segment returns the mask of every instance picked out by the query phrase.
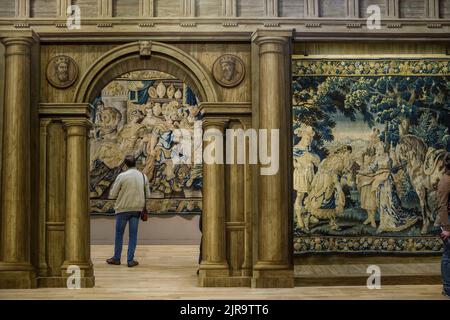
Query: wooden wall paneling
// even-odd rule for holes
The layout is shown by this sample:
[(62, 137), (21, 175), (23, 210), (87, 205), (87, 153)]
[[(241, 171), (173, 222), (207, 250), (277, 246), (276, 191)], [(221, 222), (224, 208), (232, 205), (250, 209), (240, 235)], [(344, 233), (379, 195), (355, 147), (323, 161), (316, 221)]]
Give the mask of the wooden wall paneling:
[(216, 83), (215, 89), (220, 93), (221, 101), (234, 102), (247, 102), (251, 101), (251, 60), (250, 45), (243, 43), (228, 43), (224, 44), (216, 43), (194, 43), (190, 44), (175, 44), (173, 45), (183, 50), (194, 57), (206, 70), (212, 70), (213, 65), (217, 58), (224, 54), (228, 53), (236, 55), (241, 58), (246, 66), (246, 73), (244, 79), (238, 86), (231, 88), (222, 87)]
[(278, 0), (278, 7), (279, 16), (282, 17), (295, 17), (300, 18), (304, 16), (304, 6), (305, 2), (304, 1), (292, 0)]
[(90, 65), (102, 55), (117, 45), (107, 44), (88, 44), (84, 45), (72, 44), (61, 44), (56, 45), (41, 45), (41, 62), (42, 68), (46, 68), (49, 60), (53, 57), (59, 55), (66, 55), (74, 59), (79, 68), (78, 80), (70, 87), (65, 89), (59, 89), (50, 85), (46, 78), (45, 72), (41, 72), (41, 102), (50, 102), (67, 103), (72, 101), (77, 85)]
[(140, 0), (113, 0), (112, 13), (113, 17), (138, 17), (139, 15)]
[(242, 17), (259, 17), (264, 16), (265, 12), (264, 11), (264, 1), (266, 0), (256, 0), (249, 2), (251, 1), (243, 0), (237, 0), (237, 16)]
[[(197, 0), (195, 1), (196, 7), (196, 15), (200, 17), (217, 17), (222, 15), (222, 0)], [(227, 0), (223, 0), (224, 2)]]
[(30, 16), (32, 17), (45, 18), (51, 18), (56, 16), (57, 12), (57, 0), (30, 0)]
[(61, 265), (63, 264), (65, 255), (64, 249), (65, 241), (64, 232), (65, 234), (65, 228), (64, 224), (65, 220), (65, 166), (66, 150), (65, 134), (62, 122), (55, 122), (50, 124), (48, 128), (47, 171), (47, 218), (46, 222), (47, 230), (47, 260), (50, 277), (59, 277), (61, 274)]
[[(245, 227), (244, 206), (245, 202), (243, 200), (244, 190), (244, 183), (245, 179), (244, 174), (244, 165), (232, 164), (233, 165), (228, 164), (225, 166), (226, 174), (226, 225), (227, 235), (226, 239), (227, 243), (227, 260), (229, 264), (230, 272), (231, 276), (241, 276), (241, 269), (244, 259), (244, 233)], [(229, 124), (228, 128), (234, 130), (243, 128), (242, 124), (236, 120), (232, 120)], [(238, 147), (235, 138), (234, 151), (234, 162), (237, 158)], [(227, 146), (226, 152), (229, 151)]]
[(367, 12), (367, 8), (371, 5), (377, 5), (380, 7), (382, 16), (384, 16), (386, 13), (386, 1), (388, 0), (360, 0), (359, 7), (360, 12), (359, 16), (365, 18), (369, 16)]
[(78, 5), (80, 8), (81, 14), (81, 18), (86, 17), (97, 17), (99, 14), (99, 1), (97, 0), (70, 0), (72, 1), (72, 5)]
[(181, 1), (183, 0), (154, 0), (155, 16), (158, 17), (177, 17), (181, 16)]
[(426, 12), (425, 5), (425, 0), (400, 0), (399, 2), (399, 6), (400, 18), (421, 18), (425, 17), (425, 10)]
[(342, 42), (318, 42), (302, 43), (298, 42), (294, 44), (294, 54), (302, 54), (306, 51), (308, 55), (355, 55), (376, 56), (388, 55), (429, 54), (445, 54), (446, 50), (446, 45), (442, 43), (431, 43), (409, 42), (385, 42), (381, 43), (367, 42), (350, 42), (346, 43)]
[(4, 0), (0, 1), (0, 17), (14, 17), (15, 15), (16, 6), (15, 4), (15, 0)]
[(320, 0), (319, 3), (319, 16), (322, 17), (345, 17), (346, 15), (346, 0)]
[(450, 0), (440, 0), (439, 5), (440, 18), (450, 19)]

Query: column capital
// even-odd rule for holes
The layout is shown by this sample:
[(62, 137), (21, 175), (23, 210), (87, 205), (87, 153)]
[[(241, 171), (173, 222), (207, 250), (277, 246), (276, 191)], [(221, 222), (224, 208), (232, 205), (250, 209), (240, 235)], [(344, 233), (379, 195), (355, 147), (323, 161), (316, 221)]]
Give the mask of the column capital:
[(39, 114), (40, 118), (45, 118), (68, 119), (90, 119), (92, 114), (93, 108), (89, 103), (41, 103), (39, 106)]
[(39, 36), (32, 30), (3, 30), (5, 31), (0, 31), (0, 39), (1, 41), (6, 47), (12, 44), (17, 44), (18, 42), (22, 42), (23, 44), (27, 44), (30, 46), (34, 44), (39, 42)]
[(258, 29), (252, 34), (251, 41), (256, 44), (260, 45), (268, 43), (279, 43), (286, 44), (292, 41), (294, 34), (295, 29)]
[(203, 127), (204, 129), (213, 128), (217, 128), (223, 131), (226, 127), (229, 121), (229, 119), (224, 117), (207, 117), (202, 119)]

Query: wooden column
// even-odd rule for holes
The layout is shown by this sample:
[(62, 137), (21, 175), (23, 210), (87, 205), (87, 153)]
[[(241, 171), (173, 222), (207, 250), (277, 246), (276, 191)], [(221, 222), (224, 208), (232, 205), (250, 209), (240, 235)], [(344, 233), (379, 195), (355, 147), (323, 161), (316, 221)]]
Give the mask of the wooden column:
[(426, 18), (433, 19), (439, 19), (440, 15), (440, 8), (439, 1), (441, 0), (426, 0), (426, 9), (425, 7), (426, 14)]
[[(292, 212), (291, 194), (292, 190), (291, 159), (291, 127), (290, 68), (291, 41), (293, 34), (293, 30), (257, 30), (251, 40), (256, 44), (259, 55), (259, 129), (267, 129), (269, 137), (271, 130), (279, 130), (279, 171), (272, 175), (262, 175), (259, 171), (258, 182), (258, 206), (256, 210), (258, 217), (257, 261), (254, 267), (252, 287), (293, 287), (294, 283), (292, 257), (292, 232), (291, 228)], [(271, 144), (276, 143), (268, 138), (269, 143), (268, 150), (272, 149)]]
[[(199, 282), (199, 286), (218, 286), (223, 285), (224, 278), (229, 277), (229, 268), (226, 259), (225, 215), (225, 181), (224, 164), (209, 164), (203, 163), (203, 202), (202, 225), (202, 260), (200, 265)], [(218, 118), (208, 118), (204, 120), (203, 130), (217, 130), (221, 133), (223, 138), (226, 123), (226, 119)], [(203, 148), (214, 142), (215, 137), (210, 139), (213, 141), (204, 142)]]
[(13, 32), (2, 39), (5, 49), (5, 79), (3, 131), (2, 169), (1, 215), (0, 266), (0, 288), (29, 288), (35, 286), (35, 271), (30, 259), (30, 218), (31, 212), (30, 204), (31, 196), (30, 187), (31, 181), (30, 158), (30, 125), (31, 121), (30, 108), (31, 48), (36, 41), (34, 33), (29, 31)]
[(93, 270), (90, 254), (90, 234), (88, 177), (89, 165), (88, 136), (91, 123), (87, 118), (69, 118), (63, 120), (66, 131), (66, 182), (65, 186), (66, 192), (66, 203), (65, 208), (66, 212), (65, 227), (65, 260), (61, 269), (62, 277), (67, 276), (67, 267), (71, 265), (79, 266), (81, 270), (82, 282), (82, 287), (92, 287), (94, 283)]

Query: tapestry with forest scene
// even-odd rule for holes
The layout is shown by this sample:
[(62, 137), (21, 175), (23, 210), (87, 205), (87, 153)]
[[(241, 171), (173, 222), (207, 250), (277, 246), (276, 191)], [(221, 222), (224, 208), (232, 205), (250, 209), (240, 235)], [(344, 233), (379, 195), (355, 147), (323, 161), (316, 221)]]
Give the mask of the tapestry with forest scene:
[(321, 253), (438, 253), (442, 246), (439, 236), (436, 191), (439, 180), (443, 173), (443, 158), (446, 151), (450, 151), (450, 60), (434, 58), (417, 60), (411, 58), (367, 59), (340, 59), (304, 57), (293, 60), (293, 156), (294, 212), (294, 252), (298, 254)]
[[(118, 174), (126, 170), (124, 159), (126, 155), (133, 155), (137, 160), (137, 168), (145, 174), (149, 181), (151, 194), (147, 196), (147, 208), (153, 214), (200, 214), (202, 206), (202, 166), (185, 160), (192, 159), (192, 155), (186, 154), (185, 142), (191, 140), (195, 126), (201, 126), (201, 113), (196, 95), (186, 84), (171, 75), (153, 70), (141, 70), (125, 74), (112, 81), (102, 90), (101, 95), (92, 102), (94, 109), (92, 120), (94, 125), (91, 131), (90, 158), (90, 212), (95, 215), (114, 215), (114, 200), (109, 198), (109, 192)], [(193, 154), (203, 146), (197, 143), (191, 145), (190, 149)]]

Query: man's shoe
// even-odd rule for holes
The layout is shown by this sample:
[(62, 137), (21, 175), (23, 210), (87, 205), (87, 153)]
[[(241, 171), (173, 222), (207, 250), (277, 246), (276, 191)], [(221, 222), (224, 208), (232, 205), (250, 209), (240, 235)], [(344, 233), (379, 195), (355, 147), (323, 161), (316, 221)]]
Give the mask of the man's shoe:
[(128, 262), (128, 267), (134, 267), (138, 265), (139, 263), (136, 261), (131, 261), (133, 262)]
[(119, 265), (121, 264), (120, 260), (115, 260), (114, 258), (110, 258), (106, 260), (107, 263), (113, 265)]

